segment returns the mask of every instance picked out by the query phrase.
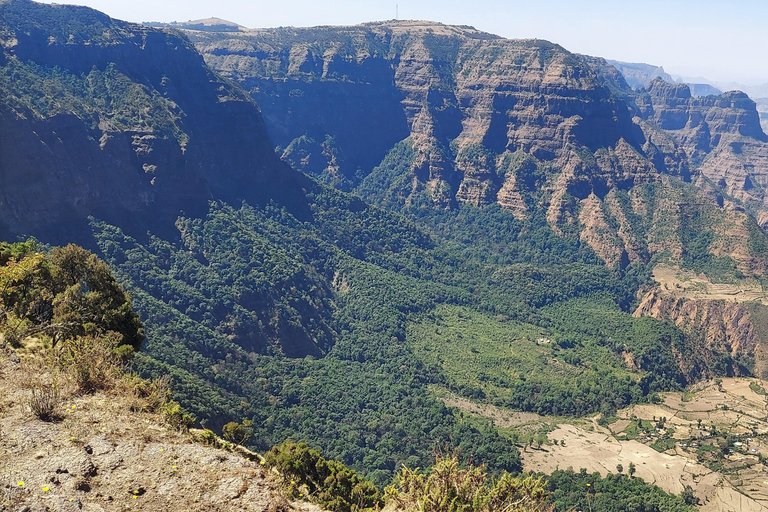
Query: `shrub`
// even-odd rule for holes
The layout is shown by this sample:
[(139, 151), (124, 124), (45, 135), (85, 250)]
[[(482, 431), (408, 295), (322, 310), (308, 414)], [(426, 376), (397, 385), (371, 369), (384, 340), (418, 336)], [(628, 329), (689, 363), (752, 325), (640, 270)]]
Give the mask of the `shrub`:
[(223, 428), (222, 432), (225, 439), (237, 445), (241, 445), (248, 441), (251, 437), (253, 432), (252, 425), (250, 420), (244, 420), (242, 424), (235, 422), (228, 422)]
[(195, 423), (196, 419), (193, 415), (184, 412), (179, 403), (175, 401), (169, 401), (162, 406), (161, 411), (168, 425), (180, 432), (187, 432), (191, 426)]
[(28, 403), (33, 414), (40, 419), (44, 421), (56, 421), (61, 418), (60, 411), (60, 397), (58, 383), (55, 382), (51, 383), (42, 383), (34, 385), (29, 388), (31, 395)]
[(66, 373), (73, 379), (80, 390), (90, 392), (101, 389), (109, 389), (113, 387), (122, 372), (121, 363), (114, 350), (118, 344), (117, 336), (110, 333), (103, 336), (96, 336), (90, 335), (78, 336), (65, 342), (60, 353), (60, 362)]
[(169, 387), (170, 378), (166, 376), (156, 379), (144, 379), (135, 374), (124, 374), (120, 380), (117, 387), (122, 391), (129, 396), (130, 410), (136, 412), (164, 412), (163, 410), (171, 393)]
[(404, 467), (397, 476), (393, 485), (384, 490), (388, 506), (393, 505), (396, 510), (426, 512), (541, 512), (554, 510), (553, 506), (545, 504), (549, 493), (544, 489), (546, 485), (542, 478), (526, 477), (514, 477), (505, 472), (497, 481), (490, 481), (483, 467), (468, 466), (463, 468), (456, 457), (444, 457), (438, 456), (435, 464), (428, 474)]
[(319, 451), (309, 449), (306, 444), (287, 441), (281, 445), (273, 447), (265, 456), (265, 463), (268, 467), (276, 469), (282, 476), (286, 492), (291, 499), (305, 498), (332, 512), (354, 512), (378, 507), (381, 503), (381, 494), (371, 482), (358, 476), (356, 472), (348, 468), (340, 462), (332, 460), (324, 460)]

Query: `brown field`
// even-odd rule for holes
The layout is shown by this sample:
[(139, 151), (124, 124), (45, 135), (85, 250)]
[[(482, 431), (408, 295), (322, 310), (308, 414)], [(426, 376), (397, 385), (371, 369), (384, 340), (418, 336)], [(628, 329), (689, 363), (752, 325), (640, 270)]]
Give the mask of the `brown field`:
[(734, 284), (727, 284), (711, 283), (703, 274), (697, 275), (694, 271), (684, 270), (677, 267), (660, 264), (653, 269), (653, 279), (659, 283), (659, 289), (665, 294), (677, 298), (696, 299), (723, 300), (731, 302), (741, 302), (758, 301), (768, 306), (768, 295), (757, 280), (751, 279), (744, 279)]
[[(524, 448), (522, 453), (526, 470), (550, 473), (557, 469), (585, 469), (590, 472), (616, 473), (618, 463), (627, 471), (630, 462), (635, 464), (637, 477), (656, 484), (668, 492), (679, 493), (689, 485), (700, 500), (700, 509), (704, 512), (768, 512), (768, 468), (760, 462), (760, 454), (768, 454), (768, 399), (750, 388), (750, 382), (756, 382), (768, 390), (768, 382), (744, 378), (725, 378), (719, 387), (712, 381), (699, 384), (690, 393), (664, 393), (662, 403), (637, 405), (622, 410), (605, 426), (599, 426), (597, 417), (586, 420), (570, 420), (542, 417), (474, 403), (468, 400), (446, 395), (441, 397), (448, 405), (490, 418), (500, 427), (516, 426), (524, 430), (534, 428), (538, 422), (556, 423), (555, 429), (548, 434), (549, 443), (540, 449)], [(708, 452), (701, 455), (702, 445), (712, 450), (724, 442), (726, 436), (739, 439), (740, 446), (734, 447), (730, 454), (716, 457)], [(666, 437), (670, 448), (661, 453), (650, 446)], [(632, 428), (637, 422), (635, 418), (655, 427), (634, 433)], [(665, 417), (664, 429), (656, 430), (656, 421)], [(713, 424), (717, 432), (710, 432)]]

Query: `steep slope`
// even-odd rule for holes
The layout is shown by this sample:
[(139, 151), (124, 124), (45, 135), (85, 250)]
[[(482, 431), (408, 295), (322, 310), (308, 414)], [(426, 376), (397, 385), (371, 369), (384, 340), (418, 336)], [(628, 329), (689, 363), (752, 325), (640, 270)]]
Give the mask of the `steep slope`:
[[(263, 108), (274, 140), (285, 148), (284, 157), (300, 164), (310, 139), (320, 146), (328, 139), (323, 153), (309, 151), (308, 163), (314, 158), (324, 164), (307, 170), (334, 169), (327, 158), (335, 155), (339, 174), (354, 184), (356, 176), (365, 177), (398, 140), (409, 139), (418, 154), (405, 183), (411, 180), (437, 204), (465, 202), (488, 205), (507, 181), (505, 171), (492, 157), (517, 150), (545, 160), (568, 158), (570, 146), (596, 148), (616, 145), (622, 137), (630, 137), (630, 144), (642, 142), (631, 136), (631, 120), (625, 107), (615, 102), (584, 60), (547, 41), (510, 41), (466, 27), (453, 27), (424, 22), (388, 22), (353, 27), (251, 31), (224, 37), (220, 34), (190, 34), (211, 66), (240, 81)], [(399, 191), (410, 197), (415, 190)], [(356, 155), (364, 149), (366, 158)]]
[(246, 95), (211, 72), (187, 40), (175, 33), (117, 21), (90, 9), (67, 6), (49, 6), (26, 0), (5, 0), (0, 5), (0, 87), (3, 99), (0, 109), (0, 157), (2, 234), (6, 237), (29, 233), (44, 234), (61, 242), (83, 237), (83, 226), (87, 216), (159, 226), (163, 219), (170, 228), (180, 211), (203, 213), (211, 197), (258, 202), (268, 198), (295, 205), (298, 190), (309, 182), (276, 160), (258, 109)]
[(662, 66), (656, 66), (651, 64), (639, 63), (630, 63), (611, 60), (607, 60), (609, 64), (621, 72), (630, 87), (637, 89), (647, 87), (654, 79), (659, 78), (669, 83), (675, 83), (675, 80), (666, 72)]
[[(648, 124), (643, 123), (649, 140), (657, 143), (666, 161), (676, 168), (688, 168), (695, 183), (728, 209), (746, 208), (754, 214), (759, 224), (764, 227), (768, 221), (768, 197), (765, 193), (768, 182), (768, 137), (763, 133), (755, 103), (744, 93), (733, 91), (717, 96), (694, 98), (686, 84), (671, 85), (656, 78), (636, 99), (640, 115)], [(668, 151), (669, 145), (663, 143), (665, 139), (674, 142), (674, 151)]]

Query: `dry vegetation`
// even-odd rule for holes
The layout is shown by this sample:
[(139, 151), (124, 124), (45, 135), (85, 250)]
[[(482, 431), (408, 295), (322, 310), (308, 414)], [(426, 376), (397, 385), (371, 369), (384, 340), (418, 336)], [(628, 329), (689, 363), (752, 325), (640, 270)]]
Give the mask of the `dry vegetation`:
[(733, 283), (713, 283), (703, 274), (698, 274), (691, 270), (685, 270), (675, 267), (664, 265), (657, 265), (653, 271), (653, 278), (659, 285), (659, 290), (664, 294), (675, 298), (692, 299), (723, 300), (729, 302), (750, 302), (755, 301), (768, 305), (768, 294), (764, 290), (761, 283), (757, 280), (752, 278), (745, 278)]

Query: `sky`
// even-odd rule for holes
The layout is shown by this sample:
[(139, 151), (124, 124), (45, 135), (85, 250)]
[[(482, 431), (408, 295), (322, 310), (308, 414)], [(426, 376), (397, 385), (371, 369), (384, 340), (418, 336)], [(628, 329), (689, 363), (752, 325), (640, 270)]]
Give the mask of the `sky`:
[(704, 77), (714, 81), (754, 85), (768, 83), (768, 0), (471, 0), (202, 0), (76, 0), (66, 2), (95, 8), (115, 18), (136, 22), (149, 21), (172, 22), (218, 17), (252, 28), (288, 26), (345, 25), (398, 18), (436, 21), (448, 24), (471, 25), (480, 30), (511, 38), (539, 38), (558, 43), (570, 51), (628, 62), (641, 62), (663, 66), (669, 74), (687, 77)]

